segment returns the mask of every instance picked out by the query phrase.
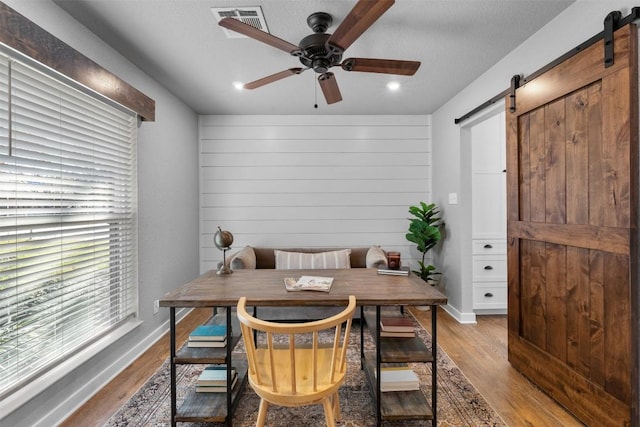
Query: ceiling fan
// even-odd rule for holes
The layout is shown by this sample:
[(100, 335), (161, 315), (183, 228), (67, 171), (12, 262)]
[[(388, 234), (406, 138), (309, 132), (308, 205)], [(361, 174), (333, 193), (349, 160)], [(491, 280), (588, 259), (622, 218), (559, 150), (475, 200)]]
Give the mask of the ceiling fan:
[(254, 89), (302, 72), (312, 68), (318, 75), (318, 81), (328, 105), (343, 100), (335, 77), (330, 68), (338, 66), (347, 71), (378, 73), (401, 75), (413, 75), (419, 68), (421, 62), (400, 60), (365, 58), (350, 58), (342, 60), (343, 52), (359, 37), (382, 15), (394, 4), (395, 0), (359, 0), (332, 35), (324, 32), (332, 25), (332, 16), (324, 12), (313, 13), (307, 18), (307, 23), (314, 33), (303, 38), (297, 46), (233, 18), (227, 17), (220, 20), (219, 25), (229, 30), (237, 32), (284, 51), (298, 58), (304, 67), (291, 68), (242, 85), (246, 89)]

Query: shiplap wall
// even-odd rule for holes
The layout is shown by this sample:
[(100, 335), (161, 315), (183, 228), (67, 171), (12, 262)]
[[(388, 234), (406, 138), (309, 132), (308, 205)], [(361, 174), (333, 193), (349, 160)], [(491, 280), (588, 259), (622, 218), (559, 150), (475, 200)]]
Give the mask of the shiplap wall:
[(431, 138), (430, 115), (418, 116), (200, 116), (200, 271), (215, 269), (223, 254), (213, 245), (213, 237), (218, 226), (233, 233), (234, 243), (231, 252), (246, 245), (276, 247), (367, 247), (373, 244), (401, 252), (403, 264), (410, 264), (414, 269), (419, 255), (414, 246), (404, 238), (409, 222), (408, 206), (431, 201)]

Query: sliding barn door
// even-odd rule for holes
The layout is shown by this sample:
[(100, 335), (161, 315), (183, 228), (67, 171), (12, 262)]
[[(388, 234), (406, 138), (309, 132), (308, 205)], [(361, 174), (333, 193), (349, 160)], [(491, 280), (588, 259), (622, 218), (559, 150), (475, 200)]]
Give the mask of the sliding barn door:
[(508, 283), (509, 359), (513, 365), (589, 426), (620, 426), (637, 425), (637, 262), (638, 168), (637, 39), (635, 26), (628, 25), (615, 32), (615, 61), (613, 66), (604, 68), (604, 45), (600, 41), (516, 90), (516, 112), (507, 112)]

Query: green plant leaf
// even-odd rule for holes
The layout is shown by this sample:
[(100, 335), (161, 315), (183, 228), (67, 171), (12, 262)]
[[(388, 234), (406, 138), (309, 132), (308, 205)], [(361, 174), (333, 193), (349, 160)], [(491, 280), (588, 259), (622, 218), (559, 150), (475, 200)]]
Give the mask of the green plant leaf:
[(425, 281), (432, 276), (438, 274), (434, 265), (425, 265), (424, 261), (427, 253), (431, 249), (443, 238), (440, 229), (442, 224), (438, 209), (434, 203), (427, 204), (421, 201), (418, 205), (410, 206), (408, 211), (415, 218), (409, 218), (409, 229), (405, 236), (407, 240), (417, 245), (417, 249), (422, 255), (422, 260), (418, 262), (420, 269), (419, 271), (414, 271), (414, 273), (420, 276)]

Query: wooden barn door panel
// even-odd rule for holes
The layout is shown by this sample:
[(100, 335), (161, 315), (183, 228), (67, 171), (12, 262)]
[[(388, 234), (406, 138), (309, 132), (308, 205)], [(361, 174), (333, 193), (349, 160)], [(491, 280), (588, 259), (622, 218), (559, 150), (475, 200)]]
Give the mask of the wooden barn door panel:
[(507, 114), (508, 276), (509, 288), (509, 361), (588, 425), (615, 426), (637, 425), (635, 410), (637, 395), (637, 350), (634, 335), (636, 281), (631, 260), (637, 261), (636, 239), (637, 191), (637, 38), (635, 26), (629, 25), (615, 32), (615, 65), (604, 68), (602, 43), (597, 43), (518, 89), (516, 93), (516, 112)]

